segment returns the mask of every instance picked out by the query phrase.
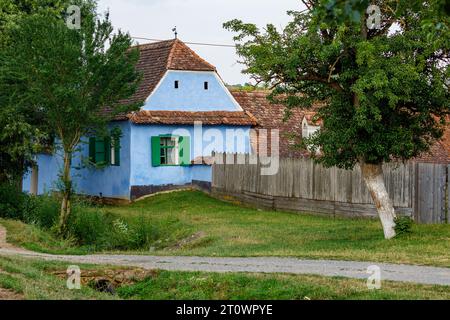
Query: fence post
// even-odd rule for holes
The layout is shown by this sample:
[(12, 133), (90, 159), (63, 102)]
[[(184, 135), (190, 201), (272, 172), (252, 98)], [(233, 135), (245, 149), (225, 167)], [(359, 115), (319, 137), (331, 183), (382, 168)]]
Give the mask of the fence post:
[(413, 166), (413, 170), (414, 174), (413, 175), (413, 191), (412, 196), (413, 194), (412, 203), (413, 212), (412, 214), (413, 218), (416, 223), (420, 223), (419, 206), (419, 171), (418, 166), (420, 165), (416, 162), (414, 162)]
[(446, 185), (446, 197), (445, 201), (446, 215), (446, 221), (445, 221), (448, 225), (450, 222), (450, 164), (447, 165)]

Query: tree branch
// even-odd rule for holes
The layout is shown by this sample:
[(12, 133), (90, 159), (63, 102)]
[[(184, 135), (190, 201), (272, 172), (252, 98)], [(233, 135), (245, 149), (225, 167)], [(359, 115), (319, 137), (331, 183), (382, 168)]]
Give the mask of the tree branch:
[(335, 81), (329, 81), (329, 79), (324, 78), (316, 74), (309, 74), (299, 78), (298, 80), (303, 81), (314, 81), (319, 82), (325, 84), (334, 89), (337, 91), (342, 92), (343, 90), (343, 88)]

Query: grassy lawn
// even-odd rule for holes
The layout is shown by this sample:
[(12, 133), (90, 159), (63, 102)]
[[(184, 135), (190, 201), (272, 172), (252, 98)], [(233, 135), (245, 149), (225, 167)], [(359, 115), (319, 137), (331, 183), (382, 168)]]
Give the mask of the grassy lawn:
[(0, 257), (0, 288), (7, 289), (18, 294), (21, 299), (41, 300), (78, 299), (112, 299), (115, 298), (105, 293), (101, 293), (94, 290), (84, 285), (80, 290), (68, 290), (65, 281), (54, 276), (46, 271), (50, 268), (58, 267), (67, 270), (68, 264), (28, 260), (13, 258)]
[[(378, 220), (338, 218), (280, 212), (258, 210), (216, 200), (200, 192), (184, 191), (154, 196), (127, 206), (107, 206), (100, 209), (120, 216), (129, 221), (144, 216), (158, 225), (161, 231), (161, 238), (147, 249), (133, 252), (141, 254), (173, 255), (226, 256), (283, 256), (322, 259), (361, 260), (368, 261), (430, 265), (450, 267), (450, 225), (413, 225), (413, 233), (390, 240), (384, 240), (381, 226)], [(8, 241), (39, 251), (65, 253), (87, 253), (88, 249), (57, 240), (35, 227), (14, 221), (0, 220), (8, 229)]]
[(330, 278), (318, 276), (300, 275), (256, 274), (246, 274), (238, 273), (222, 274), (191, 272), (178, 272), (160, 271), (155, 278), (151, 278), (133, 285), (120, 288), (118, 292), (122, 298), (133, 299), (188, 299), (195, 300), (199, 299), (252, 300), (278, 299), (283, 300), (301, 300), (305, 299), (318, 300), (338, 300), (349, 299), (353, 300), (404, 299), (450, 299), (450, 291), (448, 286), (432, 286), (412, 285), (404, 283), (383, 282), (381, 290), (368, 290), (365, 281), (352, 279), (334, 277)]
[(7, 231), (7, 242), (22, 247), (29, 250), (46, 253), (59, 254), (80, 255), (90, 253), (87, 249), (82, 247), (76, 246), (72, 241), (60, 239), (56, 237), (51, 233), (45, 230), (43, 230), (33, 225), (27, 224), (17, 220), (5, 219), (0, 218), (0, 224), (4, 226)]
[[(195, 299), (301, 299), (426, 299), (450, 299), (450, 291), (448, 287), (423, 285), (389, 282), (382, 282), (381, 290), (368, 290), (364, 280), (357, 280), (345, 278), (297, 275), (257, 274), (230, 273), (224, 274), (197, 272), (185, 272), (155, 271), (141, 281), (116, 287), (116, 295), (98, 292), (86, 285), (82, 285), (81, 290), (67, 290), (65, 279), (54, 275), (55, 271), (65, 272), (69, 263), (57, 262), (48, 262), (0, 257), (0, 287), (16, 293), (23, 299)], [(82, 275), (93, 271), (100, 275), (109, 273), (116, 269), (106, 266), (80, 265)]]

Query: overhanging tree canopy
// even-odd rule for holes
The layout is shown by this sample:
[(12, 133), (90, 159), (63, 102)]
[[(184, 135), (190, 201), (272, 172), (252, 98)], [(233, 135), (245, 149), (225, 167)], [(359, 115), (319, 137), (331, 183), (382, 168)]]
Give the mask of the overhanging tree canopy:
[(405, 0), (372, 2), (381, 10), (380, 25), (374, 28), (368, 28), (366, 9), (370, 1), (347, 1), (341, 6), (334, 1), (303, 0), (308, 10), (301, 12), (289, 12), (294, 19), (281, 33), (271, 24), (262, 32), (254, 25), (235, 20), (226, 23), (224, 27), (237, 33), (238, 52), (246, 66), (245, 72), (251, 74), (256, 81), (270, 84), (273, 88), (271, 99), (285, 104), (288, 112), (293, 108), (310, 108), (315, 101), (326, 101), (324, 105), (316, 110), (317, 116), (323, 119), (323, 126), (319, 133), (306, 140), (311, 149), (320, 147), (321, 155), (316, 160), (327, 166), (351, 168), (359, 162), (365, 180), (379, 213), (386, 238), (395, 236), (394, 225), (395, 213), (383, 182), (382, 164), (396, 159), (405, 160), (413, 158), (428, 150), (433, 143), (442, 136), (446, 118), (449, 113), (449, 60), (450, 34), (448, 16), (440, 14), (441, 3), (434, 1), (413, 2)]
[[(41, 113), (48, 128), (54, 132), (60, 143), (64, 156), (64, 165), (61, 177), (63, 197), (59, 229), (62, 235), (65, 231), (67, 221), (70, 214), (70, 201), (72, 192), (71, 167), (72, 157), (82, 136), (88, 135), (95, 130), (101, 130), (116, 114), (137, 109), (139, 104), (126, 105), (119, 102), (133, 95), (141, 77), (135, 67), (139, 56), (137, 49), (130, 50), (132, 41), (129, 35), (119, 32), (114, 34), (108, 15), (103, 19), (97, 18), (96, 9), (91, 1), (80, 1), (82, 17), (81, 29), (68, 29), (64, 20), (47, 15), (26, 16), (18, 21), (17, 28), (11, 29), (10, 37), (16, 40), (0, 53), (0, 90), (6, 92), (10, 103), (19, 106), (29, 106)], [(111, 111), (106, 114), (101, 112), (107, 105)]]
[[(6, 89), (0, 91), (0, 183), (9, 182), (17, 182), (21, 180), (23, 172), (31, 165), (33, 153), (38, 151), (42, 141), (48, 138), (48, 131), (43, 122), (39, 110), (35, 110), (27, 105), (19, 105), (9, 102), (14, 99)], [(30, 16), (38, 14), (43, 14), (55, 17), (61, 17), (69, 5), (70, 0), (0, 0), (0, 52), (16, 40), (10, 37), (9, 29), (16, 27), (19, 20), (26, 16)]]

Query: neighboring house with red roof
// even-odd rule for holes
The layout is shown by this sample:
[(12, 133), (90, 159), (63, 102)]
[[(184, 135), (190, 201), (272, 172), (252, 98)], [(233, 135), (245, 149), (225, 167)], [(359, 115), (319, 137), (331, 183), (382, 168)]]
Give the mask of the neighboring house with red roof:
[[(200, 57), (179, 39), (140, 45), (140, 58), (136, 68), (142, 72), (143, 79), (136, 93), (124, 103), (137, 102), (145, 102), (139, 111), (118, 116), (109, 126), (111, 132), (115, 128), (120, 128), (121, 136), (93, 137), (85, 137), (79, 147), (81, 151), (74, 155), (73, 165), (74, 187), (78, 193), (93, 196), (130, 200), (153, 192), (195, 183), (208, 188), (211, 181), (211, 166), (205, 164), (202, 158), (214, 152), (232, 152), (247, 153), (251, 152), (250, 139), (250, 128), (256, 125), (255, 118), (243, 109), (225, 86), (218, 74), (215, 67)], [(52, 154), (41, 154), (37, 156), (37, 168), (24, 177), (24, 190), (40, 194), (55, 189), (62, 162), (61, 154), (57, 150)], [(106, 107), (105, 113), (111, 111)]]
[[(281, 104), (273, 104), (267, 99), (268, 91), (262, 90), (246, 91), (248, 90), (233, 90), (232, 88), (231, 93), (245, 111), (249, 112), (256, 118), (257, 124), (254, 129), (251, 139), (253, 152), (258, 153), (266, 153), (269, 155), (273, 154), (272, 150), (272, 144), (271, 133), (274, 129), (279, 131), (279, 155), (282, 157), (301, 157), (308, 156), (308, 151), (300, 147), (301, 138), (309, 136), (320, 129), (320, 121), (316, 122), (314, 118), (315, 113), (311, 111), (306, 111), (299, 109), (295, 109), (291, 110), (291, 114), (286, 119), (285, 114), (286, 107)], [(267, 139), (260, 139), (261, 136), (267, 136)], [(276, 149), (276, 144), (273, 145)]]
[[(270, 130), (279, 130), (279, 154), (283, 157), (307, 157), (309, 152), (299, 147), (302, 137), (308, 136), (320, 129), (321, 121), (315, 121), (315, 112), (298, 109), (292, 110), (289, 118), (284, 121), (285, 111), (285, 106), (281, 104), (271, 104), (267, 98), (269, 91), (261, 90), (256, 90), (252, 91), (231, 89), (232, 94), (244, 110), (249, 112), (255, 117), (258, 124), (255, 128), (254, 133), (251, 137), (252, 145), (252, 151), (260, 153), (265, 153), (266, 148), (271, 154), (271, 149)], [(450, 164), (450, 127), (444, 132), (443, 138), (434, 145), (429, 152), (428, 152), (413, 160), (418, 162), (433, 163)], [(265, 135), (266, 131), (270, 133), (266, 143), (264, 140), (258, 141), (259, 131)]]

